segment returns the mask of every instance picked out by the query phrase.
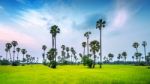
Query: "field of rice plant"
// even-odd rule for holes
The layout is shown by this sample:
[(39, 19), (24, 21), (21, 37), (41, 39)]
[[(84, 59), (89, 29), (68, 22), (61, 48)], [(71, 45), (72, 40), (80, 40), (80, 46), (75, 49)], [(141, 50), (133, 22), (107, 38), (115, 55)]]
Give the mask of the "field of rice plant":
[(103, 65), (103, 67), (101, 70), (98, 65), (94, 69), (90, 69), (82, 65), (59, 65), (56, 69), (52, 69), (46, 66), (42, 65), (38, 64), (40, 65), (34, 65), (16, 66), (0, 66), (0, 84), (150, 84), (150, 69), (147, 68), (147, 66), (142, 66), (124, 65)]

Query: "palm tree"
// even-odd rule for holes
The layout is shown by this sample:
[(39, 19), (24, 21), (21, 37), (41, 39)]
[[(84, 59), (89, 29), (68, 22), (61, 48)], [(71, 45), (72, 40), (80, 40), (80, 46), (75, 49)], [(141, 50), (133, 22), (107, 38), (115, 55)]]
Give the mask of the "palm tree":
[(19, 54), (19, 53), (21, 49), (19, 48), (20, 47), (16, 48), (17, 53), (18, 51), (17, 58), (17, 62), (19, 58), (19, 56), (18, 58)]
[(84, 35), (87, 39), (87, 55), (89, 55), (89, 36), (91, 33), (89, 30), (87, 33), (86, 31)]
[(145, 60), (146, 62), (146, 50), (147, 42), (145, 41), (143, 41), (142, 45), (144, 48), (144, 50)]
[(83, 53), (83, 55), (84, 57), (85, 53), (86, 42), (82, 42), (82, 47), (84, 48)]
[(133, 61), (134, 63), (134, 56), (132, 56)]
[(26, 54), (27, 64), (29, 64), (30, 59), (30, 55), (28, 54)]
[(122, 54), (118, 54), (118, 57), (117, 58), (119, 62), (122, 56), (120, 55)]
[(15, 48), (18, 44), (18, 42), (16, 41), (12, 41), (12, 43), (11, 43), (13, 47), (14, 51), (13, 49), (13, 62), (15, 59)]
[(5, 48), (6, 56), (6, 60), (8, 60), (7, 55), (8, 57), (8, 48)]
[(62, 56), (62, 60), (64, 63), (65, 57), (65, 45), (63, 45), (61, 46), (62, 50), (62, 54), (61, 52)]
[(114, 55), (111, 53), (108, 54), (109, 60), (113, 61), (113, 59)]
[(137, 52), (134, 54), (138, 63), (138, 59), (139, 61), (140, 62), (142, 54), (142, 53)]
[(43, 55), (43, 62), (45, 62), (46, 61), (45, 56), (45, 51), (47, 48), (47, 46), (45, 45), (43, 45), (42, 48), (44, 52)]
[(12, 47), (11, 43), (6, 43), (6, 45), (5, 45), (8, 50), (10, 57), (10, 61), (12, 61), (11, 54), (10, 50)]
[(124, 58), (125, 63), (126, 62), (127, 54), (128, 53), (124, 51), (123, 53), (122, 51), (122, 55)]
[(71, 50), (70, 50), (72, 54), (71, 57), (71, 64), (72, 62), (72, 58), (74, 53), (74, 49), (75, 48), (71, 47)]
[(93, 54), (94, 55), (94, 59), (93, 68), (95, 67), (96, 56), (96, 52), (99, 52), (100, 45), (98, 41), (96, 40), (94, 40), (90, 42), (90, 44), (91, 50), (90, 50)]
[[(52, 48), (55, 48), (56, 49), (56, 52), (55, 53), (57, 52), (57, 48), (56, 48), (56, 35), (57, 35), (57, 33), (60, 33), (60, 30), (59, 27), (56, 25), (51, 26), (50, 33), (52, 34)], [(56, 62), (56, 56), (55, 56), (55, 62)], [(56, 54), (55, 54), (56, 55)]]
[(102, 68), (102, 28), (104, 28), (106, 23), (104, 20), (100, 19), (99, 19), (96, 24), (96, 28), (99, 29), (100, 33), (100, 45), (101, 45), (99, 49), (100, 49), (100, 68)]
[(134, 42), (132, 46), (136, 49), (136, 52), (138, 52), (139, 43), (138, 42)]
[(70, 48), (69, 50), (69, 47), (66, 47), (67, 57), (68, 59), (70, 57), (69, 52)]
[(25, 62), (25, 60), (24, 56), (27, 52), (26, 49), (22, 49), (21, 51), (23, 55), (23, 60), (21, 61)]

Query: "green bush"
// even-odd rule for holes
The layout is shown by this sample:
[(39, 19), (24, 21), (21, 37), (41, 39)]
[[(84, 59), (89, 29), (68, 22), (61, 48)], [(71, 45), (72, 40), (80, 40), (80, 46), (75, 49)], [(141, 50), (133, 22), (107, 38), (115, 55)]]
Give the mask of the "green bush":
[(87, 59), (87, 63), (86, 61), (88, 67), (91, 68), (92, 68), (93, 62), (93, 60), (91, 59)]

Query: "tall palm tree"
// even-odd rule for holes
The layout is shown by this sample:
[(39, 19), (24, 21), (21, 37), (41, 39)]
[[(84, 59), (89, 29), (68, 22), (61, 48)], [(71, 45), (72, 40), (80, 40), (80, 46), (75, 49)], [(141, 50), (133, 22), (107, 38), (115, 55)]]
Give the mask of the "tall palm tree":
[(22, 49), (21, 51), (23, 55), (23, 60), (21, 61), (25, 62), (25, 60), (24, 56), (27, 52), (26, 49)]
[(5, 45), (8, 50), (10, 57), (10, 61), (12, 61), (11, 54), (10, 50), (12, 47), (11, 43), (6, 43), (6, 45)]
[(122, 55), (124, 58), (125, 63), (126, 62), (127, 54), (128, 53), (124, 51), (123, 53), (122, 51)]
[(62, 50), (61, 55), (62, 53), (62, 60), (64, 63), (65, 57), (65, 45), (61, 45)]
[(90, 42), (90, 44), (91, 50), (90, 50), (93, 54), (94, 55), (94, 59), (93, 68), (95, 67), (96, 56), (96, 52), (99, 52), (100, 45), (98, 41), (96, 40), (94, 40)]
[(84, 35), (87, 39), (87, 55), (89, 55), (89, 36), (91, 33), (89, 30), (87, 33), (86, 31)]
[(68, 59), (70, 57), (69, 52), (70, 48), (69, 50), (69, 47), (66, 47), (67, 57)]
[(119, 62), (121, 58), (121, 54), (120, 55), (119, 53), (117, 58)]
[(100, 41), (99, 41), (101, 46), (100, 46), (99, 50), (100, 48), (100, 68), (102, 68), (102, 28), (104, 28), (106, 23), (107, 22), (101, 19), (99, 19), (96, 24), (96, 28), (99, 29), (100, 33)]
[(72, 59), (74, 52), (74, 48), (72, 46), (70, 50), (72, 54), (71, 57), (71, 62), (72, 64)]
[(21, 49), (19, 47), (17, 48), (16, 49), (17, 53), (18, 51), (17, 58), (17, 62), (19, 59), (19, 53)]
[(146, 50), (147, 42), (145, 41), (143, 41), (142, 45), (144, 48), (144, 50), (145, 60), (146, 62)]
[(13, 47), (13, 61), (15, 61), (15, 48), (18, 44), (18, 42), (16, 41), (12, 41), (12, 43), (11, 43)]
[(83, 53), (83, 55), (84, 57), (85, 53), (86, 42), (82, 42), (82, 47), (84, 48)]
[(138, 42), (134, 42), (132, 46), (136, 49), (136, 52), (138, 52), (139, 43)]
[[(56, 48), (56, 36), (58, 33), (60, 33), (60, 30), (59, 27), (56, 25), (51, 26), (50, 32), (52, 34), (52, 48), (55, 48), (56, 49), (56, 52), (55, 53), (57, 52), (57, 48)], [(56, 56), (55, 56), (55, 61), (56, 61)], [(57, 55), (55, 54), (55, 55)]]
[(6, 60), (8, 60), (7, 55), (8, 57), (8, 48), (5, 48), (6, 56)]
[(45, 51), (47, 48), (47, 46), (45, 45), (43, 45), (42, 48), (44, 52), (43, 53), (43, 62), (45, 62), (46, 61), (45, 56)]

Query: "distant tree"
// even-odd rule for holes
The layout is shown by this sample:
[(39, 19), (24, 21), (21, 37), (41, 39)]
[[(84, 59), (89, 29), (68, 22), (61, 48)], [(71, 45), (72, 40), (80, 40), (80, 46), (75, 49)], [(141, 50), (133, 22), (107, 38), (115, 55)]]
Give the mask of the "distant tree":
[(127, 54), (128, 53), (124, 51), (123, 53), (122, 51), (122, 55), (123, 57), (125, 62), (126, 62)]
[[(89, 55), (89, 35), (92, 33), (89, 31), (87, 32), (85, 32), (84, 35), (87, 39), (87, 55)], [(84, 55), (85, 55), (85, 54), (84, 53)]]
[(134, 63), (134, 56), (132, 56), (133, 61)]
[(30, 55), (28, 54), (26, 54), (26, 59), (28, 65), (30, 61)]
[(136, 52), (138, 52), (139, 43), (138, 42), (134, 42), (132, 46), (136, 49)]
[(99, 49), (100, 49), (100, 60), (101, 64), (100, 62), (100, 68), (102, 68), (102, 28), (104, 28), (106, 23), (107, 22), (102, 19), (99, 19), (96, 23), (96, 28), (99, 29), (100, 33), (100, 42), (99, 40), (100, 45), (101, 45)]
[(6, 47), (8, 50), (10, 57), (10, 61), (12, 61), (11, 54), (10, 50), (12, 47), (11, 43), (6, 43)]
[(23, 59), (22, 62), (25, 62), (26, 60), (24, 57), (24, 56), (27, 52), (26, 49), (22, 49), (21, 51), (23, 55)]
[(94, 55), (94, 59), (93, 68), (95, 67), (96, 56), (96, 52), (99, 52), (100, 45), (98, 41), (96, 40), (94, 40), (90, 42), (90, 44), (91, 50), (90, 50), (93, 54)]
[(17, 48), (16, 49), (17, 53), (18, 51), (17, 58), (17, 62), (19, 59), (19, 53), (21, 49), (19, 47)]
[(111, 53), (108, 54), (109, 60), (109, 61), (113, 61), (113, 59), (114, 55)]
[(16, 41), (12, 41), (11, 43), (13, 47), (13, 63), (15, 61), (15, 57), (16, 47), (18, 44), (18, 42)]
[(43, 58), (43, 62), (46, 62), (45, 53), (45, 52), (47, 48), (46, 44), (45, 46), (44, 44), (42, 47), (43, 52), (43, 56), (42, 54)]
[(65, 50), (65, 45), (63, 45), (61, 46), (62, 50), (61, 54), (62, 56), (62, 61), (64, 64), (65, 58), (65, 53), (66, 55)]
[(137, 62), (140, 62), (142, 53), (137, 52), (133, 55), (135, 55)]
[(121, 54), (118, 54), (118, 57), (117, 58), (119, 62), (122, 57)]
[(147, 42), (145, 41), (143, 41), (142, 46), (144, 47), (144, 51), (145, 59), (146, 62), (146, 58), (147, 54), (146, 56), (146, 50)]
[(82, 47), (84, 48), (83, 53), (84, 56), (85, 54), (85, 52), (86, 42), (82, 42)]
[(70, 51), (69, 47), (66, 47), (67, 57), (68, 58), (70, 58), (69, 51)]
[(8, 48), (5, 48), (6, 56), (6, 60), (8, 60), (8, 56), (7, 58), (8, 54), (8, 50), (9, 52)]

